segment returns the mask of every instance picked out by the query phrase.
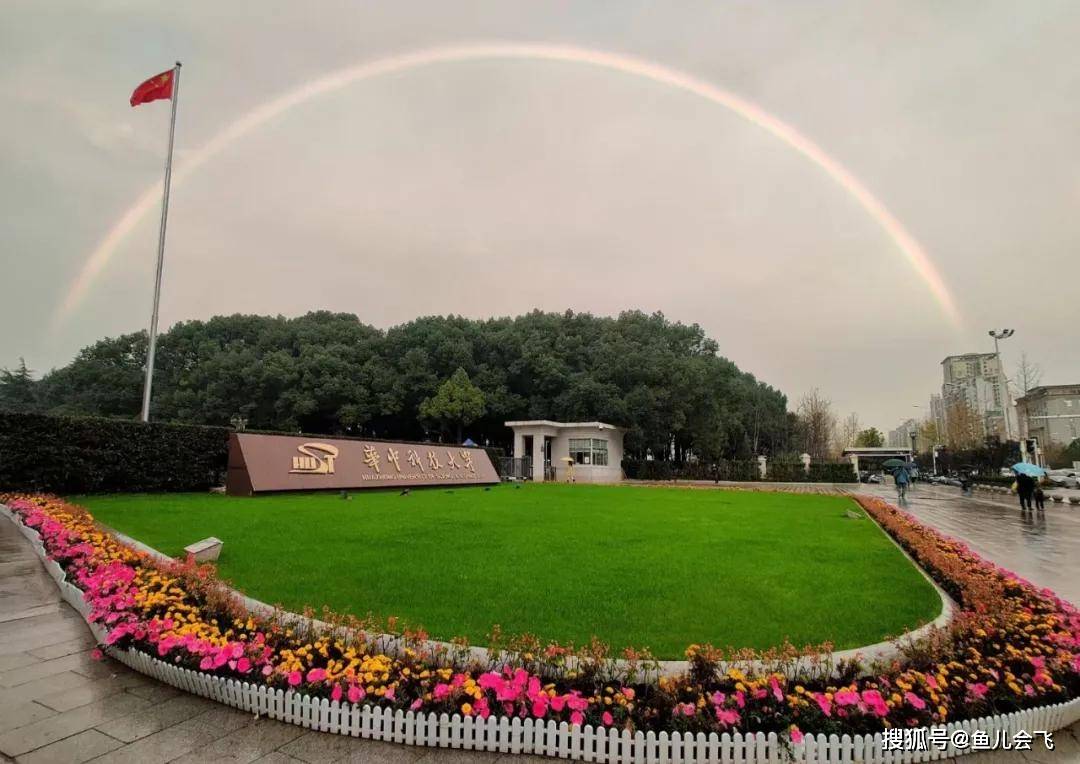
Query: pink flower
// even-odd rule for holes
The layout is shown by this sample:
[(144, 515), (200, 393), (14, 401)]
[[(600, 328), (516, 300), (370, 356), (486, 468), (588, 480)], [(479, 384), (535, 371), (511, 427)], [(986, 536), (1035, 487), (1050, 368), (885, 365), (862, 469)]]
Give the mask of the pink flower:
[(473, 704), (474, 712), (486, 720), (490, 715), (490, 710), (487, 698), (486, 697), (482, 697)]
[(822, 712), (826, 717), (830, 717), (832, 714), (832, 703), (828, 697), (822, 693), (814, 693), (814, 698)]
[(273, 672), (273, 668), (270, 664), (266, 664), (263, 668), (261, 673), (265, 676), (270, 676)]
[(612, 714), (606, 711), (602, 715), (602, 723), (606, 726), (611, 726), (614, 721)]
[(584, 719), (584, 715), (579, 711), (573, 711), (570, 717), (570, 724), (579, 726), (583, 724)]
[(95, 648), (90, 651), (90, 657), (96, 661), (100, 661), (104, 659), (104, 656), (101, 650), (97, 648)]
[(249, 659), (245, 657), (242, 657), (237, 661), (236, 670), (241, 673), (248, 673), (251, 669), (251, 663)]
[(384, 696), (387, 700), (393, 701), (396, 696), (396, 689), (391, 686), (386, 689)]
[(904, 697), (911, 706), (918, 710), (922, 710), (926, 708), (926, 703), (920, 697), (909, 691), (904, 693)]
[(803, 734), (796, 725), (791, 725), (790, 732), (791, 740), (793, 744), (799, 744), (803, 742), (804, 738)]
[(213, 668), (213, 660), (210, 656), (205, 656), (200, 662), (200, 670), (205, 671), (209, 670)]
[(444, 701), (450, 694), (451, 688), (449, 684), (443, 683), (437, 683), (433, 691), (433, 699), (437, 701)]
[(366, 695), (365, 691), (360, 687), (356, 685), (350, 685), (347, 695), (349, 702), (356, 704), (362, 700)]
[(740, 716), (738, 711), (718, 708), (716, 710), (716, 718), (722, 725), (731, 726), (735, 725), (739, 722)]
[(783, 701), (784, 697), (778, 681), (776, 677), (772, 676), (770, 679), (770, 687), (774, 696), (777, 701)]
[(859, 697), (858, 693), (849, 689), (842, 689), (835, 693), (833, 699), (837, 706), (845, 706), (856, 705), (859, 701)]
[(302, 680), (302, 675), (300, 671), (294, 671), (289, 673), (287, 677), (287, 681), (289, 685), (294, 687), (299, 685)]
[(634, 689), (631, 687), (622, 687), (622, 693), (627, 699), (632, 701), (635, 697), (636, 694)]
[(307, 675), (307, 683), (313, 683), (323, 681), (326, 676), (326, 671), (321, 668), (314, 668), (309, 671)]
[(415, 711), (421, 708), (423, 702), (421, 698), (417, 698), (410, 706), (410, 710)]
[(876, 690), (865, 690), (862, 694), (862, 700), (876, 716), (883, 717), (888, 716), (889, 709), (880, 693)]
[(537, 698), (533, 703), (531, 711), (534, 717), (538, 718), (542, 718), (546, 715), (548, 706), (546, 698)]
[(986, 684), (980, 682), (968, 685), (968, 691), (971, 696), (976, 699), (983, 699), (990, 689)]
[(342, 688), (340, 684), (335, 684), (331, 693), (331, 701), (340, 701), (342, 697), (343, 693)]

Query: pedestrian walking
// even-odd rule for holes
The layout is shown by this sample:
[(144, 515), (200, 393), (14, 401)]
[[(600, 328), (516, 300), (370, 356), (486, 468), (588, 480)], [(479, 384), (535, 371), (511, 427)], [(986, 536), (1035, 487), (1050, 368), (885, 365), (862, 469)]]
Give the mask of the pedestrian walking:
[(1024, 474), (1018, 474), (1016, 483), (1022, 511), (1032, 509), (1032, 498), (1036, 487), (1035, 481), (1031, 476)]
[(905, 467), (898, 467), (894, 473), (894, 479), (896, 484), (899, 502), (902, 504), (906, 503), (906, 494), (910, 481), (910, 475), (908, 471)]

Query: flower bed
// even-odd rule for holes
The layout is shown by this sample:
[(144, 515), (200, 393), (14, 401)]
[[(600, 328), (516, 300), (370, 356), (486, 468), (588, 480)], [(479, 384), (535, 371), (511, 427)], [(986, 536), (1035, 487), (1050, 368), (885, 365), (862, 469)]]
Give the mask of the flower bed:
[(535, 645), (501, 653), (498, 666), (478, 665), (467, 653), (435, 652), (406, 646), (392, 653), (361, 628), (314, 633), (250, 614), (214, 576), (211, 567), (156, 562), (104, 533), (84, 510), (48, 496), (5, 497), (9, 509), (27, 526), (37, 531), (47, 555), (83, 593), (89, 621), (106, 630), (105, 646), (129, 648), (172, 666), (283, 691), (293, 690), (342, 705), (397, 711), (460, 715), (467, 719), (495, 717), (619, 730), (693, 733), (774, 732), (798, 745), (804, 733), (871, 734), (892, 727), (928, 726), (1064, 702), (1080, 696), (1080, 615), (1073, 606), (978, 557), (963, 545), (934, 532), (881, 500), (859, 497), (859, 502), (963, 608), (950, 625), (904, 648), (904, 658), (866, 674), (849, 665), (819, 664), (790, 679), (778, 670), (753, 673), (730, 664), (750, 660), (790, 661), (798, 653), (732, 654), (706, 645), (687, 648), (692, 668), (685, 676), (644, 681), (645, 662), (633, 659), (616, 673), (600, 644), (580, 652), (572, 664), (563, 647)]

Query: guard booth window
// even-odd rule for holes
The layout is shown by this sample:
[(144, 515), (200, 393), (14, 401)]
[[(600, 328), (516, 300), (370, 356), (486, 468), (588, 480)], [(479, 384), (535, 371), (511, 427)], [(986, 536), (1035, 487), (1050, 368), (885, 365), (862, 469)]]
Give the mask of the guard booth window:
[(577, 464), (603, 466), (608, 466), (608, 441), (603, 439), (582, 438), (578, 439), (570, 438), (569, 443), (569, 455)]

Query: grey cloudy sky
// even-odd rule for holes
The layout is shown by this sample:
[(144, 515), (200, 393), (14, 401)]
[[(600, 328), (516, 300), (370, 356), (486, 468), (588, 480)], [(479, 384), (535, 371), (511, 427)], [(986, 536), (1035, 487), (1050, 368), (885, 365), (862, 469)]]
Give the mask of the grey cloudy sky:
[(988, 328), (1011, 325), (1018, 333), (1002, 347), (1010, 368), (1023, 350), (1044, 368), (1044, 383), (1080, 382), (1080, 226), (1080, 4), (1073, 2), (740, 2), (662, 3), (598, 2), (70, 2), (7, 0), (0, 8), (0, 235), (4, 287), (0, 310), (0, 365), (13, 366), (21, 355), (38, 372), (63, 364), (92, 340), (146, 327), (156, 246), (156, 210), (131, 231), (73, 311), (59, 319), (61, 305), (92, 250), (147, 186), (161, 179), (169, 105), (127, 106), (135, 84), (183, 59), (177, 162), (249, 110), (336, 69), (428, 47), (481, 42), (554, 43), (627, 54), (677, 69), (736, 93), (800, 130), (860, 179), (925, 247), (955, 296), (964, 326), (953, 328), (896, 244), (839, 184), (789, 146), (723, 107), (636, 76), (567, 62), (508, 60), (447, 63), (365, 80), (286, 112), (239, 140), (173, 188), (162, 323), (234, 312), (298, 314), (314, 309), (349, 311), (382, 328), (423, 314), (456, 313), (476, 317), (568, 308), (607, 314), (634, 307), (701, 324), (733, 361), (796, 398), (814, 386), (866, 422), (890, 429), (940, 386), (940, 359), (950, 353), (991, 349)]

